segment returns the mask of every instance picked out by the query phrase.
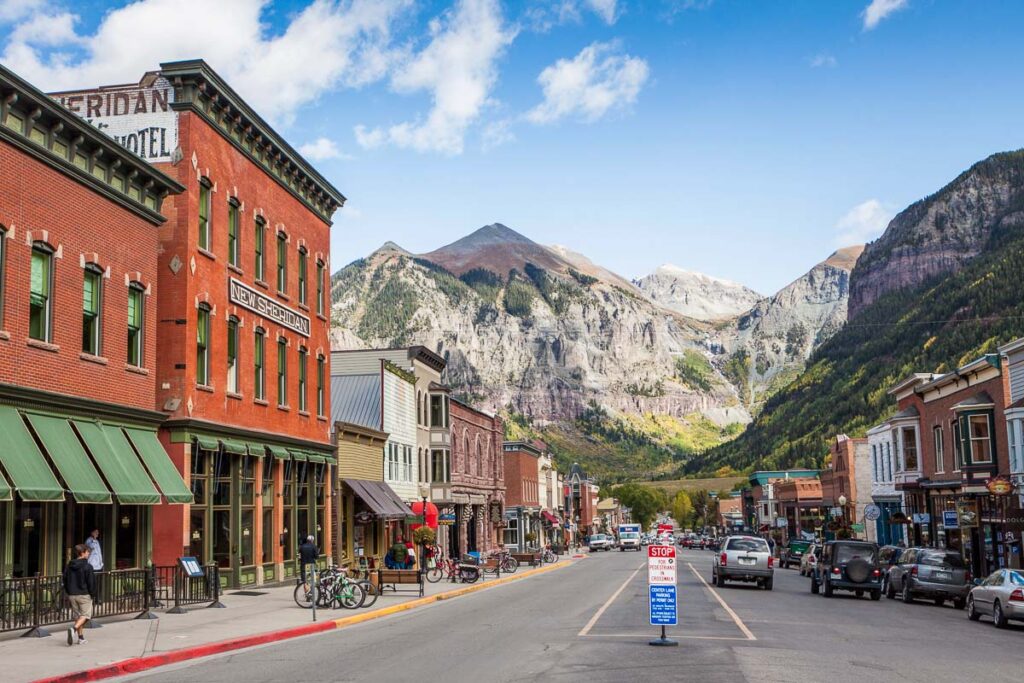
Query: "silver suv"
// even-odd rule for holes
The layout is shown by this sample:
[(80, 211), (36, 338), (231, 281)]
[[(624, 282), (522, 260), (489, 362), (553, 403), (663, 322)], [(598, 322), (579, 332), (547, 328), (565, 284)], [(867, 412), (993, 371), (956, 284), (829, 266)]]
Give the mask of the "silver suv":
[(724, 586), (726, 581), (754, 582), (767, 590), (773, 590), (774, 561), (768, 544), (763, 538), (752, 536), (729, 536), (721, 544), (714, 560), (712, 574), (712, 582), (719, 587)]
[(900, 556), (896, 564), (891, 567), (885, 581), (885, 594), (889, 599), (900, 597), (903, 602), (910, 603), (916, 598), (932, 599), (938, 606), (951, 599), (956, 609), (963, 609), (969, 592), (973, 586), (971, 573), (967, 568), (961, 555), (956, 551), (926, 548), (907, 548)]

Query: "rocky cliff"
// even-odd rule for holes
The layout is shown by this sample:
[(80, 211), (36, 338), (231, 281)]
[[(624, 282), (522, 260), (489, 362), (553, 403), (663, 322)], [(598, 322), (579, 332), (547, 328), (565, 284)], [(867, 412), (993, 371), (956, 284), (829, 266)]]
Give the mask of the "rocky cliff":
[(849, 317), (854, 317), (889, 291), (913, 287), (937, 275), (956, 272), (982, 251), (995, 233), (1024, 225), (1024, 150), (993, 155), (974, 165), (936, 193), (913, 204), (893, 218), (883, 235), (868, 245), (853, 271), (850, 284)]
[(699, 320), (712, 321), (733, 318), (748, 311), (764, 297), (756, 292), (740, 284), (719, 278), (683, 269), (666, 263), (653, 273), (633, 282), (643, 294), (663, 307)]

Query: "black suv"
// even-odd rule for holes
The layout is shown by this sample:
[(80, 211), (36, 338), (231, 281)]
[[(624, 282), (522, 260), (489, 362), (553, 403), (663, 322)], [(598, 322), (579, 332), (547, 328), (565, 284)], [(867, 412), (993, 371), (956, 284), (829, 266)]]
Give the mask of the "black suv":
[(834, 590), (843, 590), (854, 591), (859, 598), (867, 591), (873, 601), (881, 598), (882, 572), (879, 565), (877, 544), (868, 542), (849, 540), (834, 540), (825, 543), (821, 555), (811, 575), (811, 593), (818, 594), (820, 589), (826, 597), (832, 597)]

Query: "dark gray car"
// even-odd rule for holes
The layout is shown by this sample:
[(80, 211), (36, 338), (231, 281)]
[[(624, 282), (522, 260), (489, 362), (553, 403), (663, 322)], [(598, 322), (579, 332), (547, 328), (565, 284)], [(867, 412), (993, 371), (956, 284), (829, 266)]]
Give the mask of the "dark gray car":
[(888, 598), (895, 599), (897, 595), (906, 603), (911, 603), (916, 598), (932, 599), (940, 606), (950, 599), (958, 610), (964, 608), (967, 596), (972, 586), (972, 577), (959, 553), (951, 550), (927, 548), (907, 548), (900, 556), (896, 564), (892, 565), (887, 576), (885, 593)]

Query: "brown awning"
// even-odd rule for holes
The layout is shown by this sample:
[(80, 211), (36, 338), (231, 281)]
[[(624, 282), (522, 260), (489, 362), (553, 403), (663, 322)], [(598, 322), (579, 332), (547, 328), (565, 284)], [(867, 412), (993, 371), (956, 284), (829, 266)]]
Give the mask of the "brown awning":
[(351, 479), (344, 479), (343, 483), (349, 486), (353, 491), (373, 512), (378, 519), (389, 520), (395, 520), (404, 519), (413, 513), (403, 500), (384, 482), (380, 481)]

